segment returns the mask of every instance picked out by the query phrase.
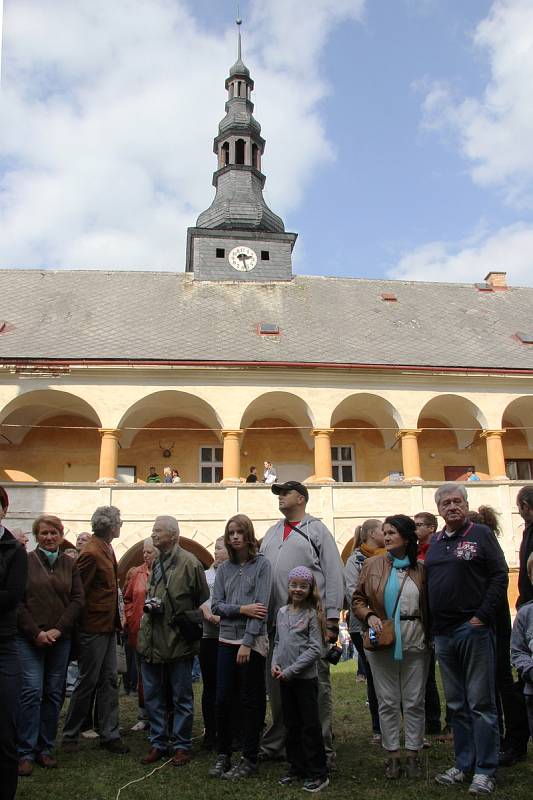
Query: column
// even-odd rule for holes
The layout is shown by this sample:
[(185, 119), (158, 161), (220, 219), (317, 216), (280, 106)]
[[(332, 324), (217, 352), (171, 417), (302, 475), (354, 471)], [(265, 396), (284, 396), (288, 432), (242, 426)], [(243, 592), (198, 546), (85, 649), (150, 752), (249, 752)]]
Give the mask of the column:
[(243, 430), (222, 430), (223, 442), (223, 476), (222, 483), (239, 483), (241, 479), (240, 474), (240, 440)]
[(491, 479), (502, 480), (508, 480), (506, 473), (502, 437), (506, 430), (482, 430), (481, 437), (486, 439), (486, 445), (489, 474)]
[(101, 436), (100, 467), (98, 483), (117, 483), (118, 445), (121, 431), (116, 429), (98, 429)]
[(422, 431), (418, 429), (408, 429), (398, 431), (397, 437), (401, 440), (402, 459), (404, 478), (407, 481), (422, 481), (418, 444), (418, 436)]
[(314, 482), (319, 483), (333, 483), (334, 481), (332, 474), (331, 443), (331, 435), (335, 430), (332, 428), (325, 428), (321, 429), (315, 429), (311, 431), (312, 435), (315, 439), (314, 456), (315, 467)]

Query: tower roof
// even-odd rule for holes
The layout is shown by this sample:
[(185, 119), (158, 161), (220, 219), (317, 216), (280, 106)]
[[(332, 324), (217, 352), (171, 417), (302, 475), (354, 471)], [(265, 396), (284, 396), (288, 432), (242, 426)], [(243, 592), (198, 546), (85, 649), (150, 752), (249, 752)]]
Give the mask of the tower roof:
[(250, 77), (250, 73), (248, 69), (242, 60), (242, 47), (240, 26), (242, 25), (242, 19), (238, 16), (236, 20), (236, 23), (238, 27), (238, 50), (237, 59), (233, 66), (230, 69), (230, 78), (236, 75)]

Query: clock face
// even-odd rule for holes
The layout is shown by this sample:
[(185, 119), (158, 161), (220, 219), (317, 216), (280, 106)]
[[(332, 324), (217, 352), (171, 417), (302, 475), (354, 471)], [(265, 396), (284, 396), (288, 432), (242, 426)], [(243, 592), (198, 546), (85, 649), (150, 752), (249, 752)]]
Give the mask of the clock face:
[(245, 246), (238, 246), (233, 248), (228, 255), (228, 260), (231, 266), (237, 271), (248, 272), (254, 269), (257, 263), (257, 256), (253, 249)]

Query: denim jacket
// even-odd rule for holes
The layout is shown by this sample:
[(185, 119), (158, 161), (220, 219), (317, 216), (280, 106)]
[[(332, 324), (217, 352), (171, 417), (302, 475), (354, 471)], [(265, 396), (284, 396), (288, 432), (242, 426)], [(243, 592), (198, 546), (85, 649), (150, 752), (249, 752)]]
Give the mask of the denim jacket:
[(267, 559), (259, 552), (254, 559), (241, 564), (226, 561), (218, 567), (213, 590), (211, 605), (212, 613), (220, 616), (220, 639), (240, 641), (247, 646), (252, 647), (257, 636), (267, 634), (267, 620), (248, 617), (240, 613), (240, 606), (255, 603), (263, 603), (268, 609), (271, 587), (271, 565)]

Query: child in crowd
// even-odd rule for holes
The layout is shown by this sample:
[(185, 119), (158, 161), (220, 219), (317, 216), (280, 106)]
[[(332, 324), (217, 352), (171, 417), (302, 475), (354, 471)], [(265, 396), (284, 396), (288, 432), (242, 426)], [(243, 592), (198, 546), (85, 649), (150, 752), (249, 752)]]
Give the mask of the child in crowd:
[[(513, 627), (511, 642), (511, 657), (513, 665), (517, 670), (523, 682), (531, 738), (533, 738), (533, 600), (522, 605), (519, 609)], [(531, 582), (533, 583), (533, 552), (527, 562), (527, 573)]]
[(275, 644), (272, 659), (272, 676), (280, 681), (281, 697), (284, 723), (287, 729), (286, 752), (290, 768), (288, 774), (279, 781), (281, 785), (288, 786), (304, 778), (304, 791), (317, 792), (329, 785), (325, 752), (318, 710), (318, 682), (317, 661), (321, 657), (325, 641), (325, 622), (320, 603), (320, 598), (313, 574), (307, 567), (299, 566), (291, 570), (288, 577), (288, 604), (279, 609), (277, 617)]

